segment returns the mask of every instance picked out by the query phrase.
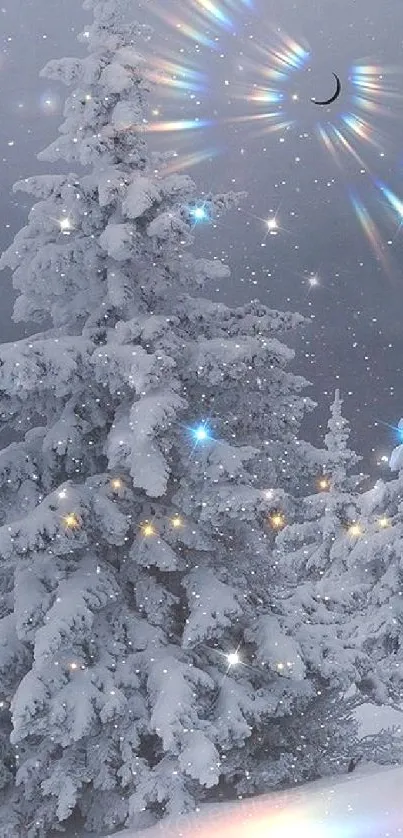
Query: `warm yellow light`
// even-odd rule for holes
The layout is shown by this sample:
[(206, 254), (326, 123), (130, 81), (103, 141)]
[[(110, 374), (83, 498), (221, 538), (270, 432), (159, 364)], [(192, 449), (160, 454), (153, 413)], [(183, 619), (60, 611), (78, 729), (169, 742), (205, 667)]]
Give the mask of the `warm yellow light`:
[(155, 534), (155, 530), (152, 524), (146, 522), (146, 523), (142, 525), (142, 533), (145, 537), (149, 537)]
[(78, 516), (73, 512), (74, 513), (69, 513), (65, 516), (64, 516), (62, 520), (64, 525), (67, 529), (78, 529), (80, 526), (80, 520)]
[(330, 486), (330, 483), (327, 477), (323, 476), (318, 479), (317, 483), (319, 490), (324, 491), (328, 490)]
[(349, 526), (348, 531), (351, 536), (356, 537), (360, 536), (362, 534), (362, 530), (359, 524), (358, 523), (354, 523)]
[(172, 526), (175, 528), (180, 528), (182, 525), (182, 519), (178, 516), (176, 516), (171, 519)]
[(277, 530), (282, 529), (285, 525), (285, 519), (284, 515), (280, 512), (274, 512), (270, 517), (270, 523), (272, 527), (272, 528)]
[(380, 518), (378, 522), (380, 527), (382, 528), (386, 528), (390, 526), (390, 520), (385, 516), (384, 516)]
[(122, 488), (123, 484), (122, 480), (119, 478), (113, 478), (111, 481), (111, 485), (112, 489), (116, 491)]

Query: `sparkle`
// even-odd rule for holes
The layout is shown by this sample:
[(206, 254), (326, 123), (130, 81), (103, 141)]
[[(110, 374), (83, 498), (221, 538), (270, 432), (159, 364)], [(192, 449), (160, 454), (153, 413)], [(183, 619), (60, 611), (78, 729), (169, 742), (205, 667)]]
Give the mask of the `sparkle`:
[(380, 527), (383, 528), (388, 528), (390, 525), (390, 520), (385, 516), (384, 516), (380, 518), (378, 522)]
[(72, 512), (63, 517), (62, 520), (63, 523), (67, 530), (68, 529), (74, 530), (80, 528), (80, 520), (76, 513)]
[(171, 523), (174, 528), (180, 528), (183, 524), (182, 519), (179, 517), (181, 516), (175, 516), (171, 519)]
[(358, 537), (362, 535), (362, 531), (361, 526), (357, 523), (353, 523), (348, 527), (348, 531), (350, 535), (354, 537)]
[(279, 530), (285, 527), (286, 522), (283, 513), (279, 512), (274, 512), (270, 515), (269, 520), (271, 527), (275, 530)]
[(204, 422), (192, 429), (192, 434), (196, 443), (201, 443), (206, 442), (212, 439), (208, 426)]
[(67, 495), (66, 489), (62, 489), (58, 494), (59, 499), (64, 499), (68, 496)]
[(211, 221), (210, 209), (206, 202), (193, 207), (190, 209), (190, 213), (195, 225), (202, 222)]
[(142, 525), (141, 529), (143, 536), (148, 537), (150, 537), (156, 534), (156, 533), (155, 529), (151, 523), (147, 522), (146, 522)]
[(63, 234), (67, 235), (73, 230), (73, 226), (71, 221), (68, 217), (64, 217), (58, 220), (58, 222), (60, 227), (60, 230)]
[(326, 491), (330, 488), (330, 484), (329, 479), (325, 476), (323, 476), (318, 479), (317, 484), (318, 487), (320, 491)]
[(123, 487), (123, 483), (121, 479), (117, 477), (112, 479), (110, 484), (113, 490), (116, 491), (117, 491)]
[(238, 664), (241, 662), (240, 659), (239, 653), (237, 651), (233, 651), (235, 652), (232, 652), (227, 655), (227, 659), (229, 666), (233, 666)]

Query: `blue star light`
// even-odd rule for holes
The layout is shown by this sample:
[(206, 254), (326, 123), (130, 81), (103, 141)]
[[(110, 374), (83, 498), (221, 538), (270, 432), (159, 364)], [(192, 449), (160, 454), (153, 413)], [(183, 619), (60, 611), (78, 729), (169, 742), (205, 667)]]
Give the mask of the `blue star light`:
[(403, 418), (401, 418), (396, 426), (382, 420), (377, 420), (379, 423), (384, 425), (394, 431), (395, 437), (401, 445), (403, 442)]
[(201, 223), (201, 222), (210, 220), (210, 215), (207, 208), (205, 203), (192, 208), (190, 211), (192, 217), (195, 224)]
[(197, 444), (213, 440), (208, 426), (204, 423), (201, 423), (191, 430), (192, 435), (196, 443)]

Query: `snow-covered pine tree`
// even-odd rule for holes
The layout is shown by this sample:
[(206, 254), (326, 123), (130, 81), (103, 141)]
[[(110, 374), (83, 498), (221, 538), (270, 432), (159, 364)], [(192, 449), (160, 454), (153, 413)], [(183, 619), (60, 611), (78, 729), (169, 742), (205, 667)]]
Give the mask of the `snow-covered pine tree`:
[[(360, 698), (356, 694), (351, 701), (344, 698), (347, 691), (359, 681), (365, 655), (360, 644), (351, 643), (348, 621), (365, 599), (367, 584), (346, 561), (360, 535), (360, 495), (358, 488), (364, 476), (350, 474), (361, 458), (348, 447), (349, 423), (342, 415), (340, 393), (336, 390), (328, 426), (322, 460), (322, 473), (318, 478), (317, 492), (301, 500), (297, 507), (296, 517), (281, 531), (276, 540), (276, 565), (285, 590), (276, 605), (282, 621), (286, 621), (289, 631), (298, 641), (309, 677), (315, 685), (318, 700), (305, 715), (303, 747), (314, 771), (319, 769), (319, 774), (330, 773), (347, 762), (359, 747), (357, 737), (358, 731), (353, 711)], [(317, 724), (322, 723), (324, 734), (317, 740)]]
[[(2, 258), (1, 267), (10, 267), (18, 294), (14, 319), (42, 323), (45, 331), (0, 348), (0, 414), (3, 426), (12, 420), (21, 438), (1, 452), (0, 483), (4, 514), (0, 535), (1, 572), (6, 591), (1, 621), (0, 694), (10, 700), (13, 755), (0, 821), (0, 838), (42, 838), (77, 812), (91, 831), (127, 825), (143, 826), (164, 816), (193, 809), (216, 786), (245, 793), (284, 781), (292, 769), (268, 755), (258, 763), (260, 731), (274, 720), (300, 710), (313, 694), (295, 643), (276, 622), (264, 597), (277, 573), (271, 562), (272, 530), (286, 510), (290, 468), (298, 490), (298, 429), (303, 414), (314, 404), (301, 394), (306, 382), (286, 369), (294, 354), (278, 338), (305, 321), (299, 316), (270, 310), (256, 302), (234, 309), (199, 296), (206, 278), (227, 279), (230, 270), (220, 262), (192, 257), (185, 249), (192, 243), (197, 192), (189, 176), (164, 175), (160, 160), (148, 151), (142, 129), (147, 117), (147, 89), (137, 45), (144, 29), (132, 22), (123, 0), (85, 0), (84, 7), (94, 11), (94, 22), (81, 36), (90, 51), (87, 58), (50, 61), (42, 75), (76, 86), (66, 103), (61, 136), (39, 157), (81, 166), (86, 172), (28, 178), (15, 186), (38, 198), (27, 223)], [(219, 213), (240, 199), (232, 194), (204, 198), (206, 213)], [(281, 672), (278, 665), (278, 641), (295, 661), (294, 671)]]
[[(369, 699), (382, 704), (394, 703), (399, 708), (403, 704), (403, 643), (402, 639), (403, 611), (402, 593), (403, 589), (403, 445), (399, 444), (393, 451), (390, 458), (390, 468), (398, 476), (386, 482), (379, 480), (374, 487), (363, 494), (361, 501), (361, 521), (362, 537), (349, 557), (349, 563), (366, 583), (367, 595), (364, 607), (356, 611), (353, 623), (352, 642), (361, 644), (371, 664), (362, 672), (362, 689), (366, 691)], [(403, 418), (398, 425), (401, 434), (403, 427)]]
[(334, 550), (340, 548), (341, 544), (350, 545), (359, 532), (360, 499), (358, 488), (365, 475), (350, 475), (351, 469), (362, 459), (348, 447), (349, 433), (349, 423), (342, 415), (340, 394), (336, 389), (334, 401), (331, 407), (331, 417), (328, 422), (328, 431), (325, 437), (325, 448), (322, 452), (322, 474), (318, 475), (316, 492), (304, 498), (297, 507), (298, 520), (289, 524), (281, 531), (276, 540), (277, 554), (281, 567), (290, 579), (306, 580), (308, 584), (321, 579), (325, 573), (335, 569)]

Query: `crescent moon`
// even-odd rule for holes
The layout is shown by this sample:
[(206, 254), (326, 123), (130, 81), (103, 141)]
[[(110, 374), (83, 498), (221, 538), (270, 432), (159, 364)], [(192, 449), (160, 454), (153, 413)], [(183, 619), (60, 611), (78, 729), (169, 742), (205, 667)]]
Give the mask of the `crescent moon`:
[(339, 78), (336, 73), (333, 72), (333, 75), (336, 80), (336, 90), (333, 96), (327, 100), (321, 101), (312, 98), (311, 100), (314, 104), (323, 106), (328, 105), (332, 103), (339, 97), (341, 90), (341, 83)]

